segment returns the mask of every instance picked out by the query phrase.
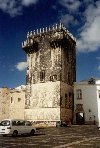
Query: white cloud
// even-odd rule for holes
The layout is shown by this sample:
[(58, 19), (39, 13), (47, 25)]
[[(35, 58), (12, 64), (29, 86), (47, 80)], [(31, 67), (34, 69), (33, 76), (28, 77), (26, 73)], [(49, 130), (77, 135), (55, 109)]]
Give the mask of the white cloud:
[(21, 6), (18, 5), (17, 7), (17, 2), (14, 0), (2, 0), (4, 1), (0, 0), (0, 9), (5, 12), (9, 14), (11, 14), (9, 15), (13, 17), (20, 14), (21, 14), (21, 8), (22, 10)]
[(72, 15), (68, 14), (64, 14), (66, 15), (62, 15), (61, 18), (62, 23), (68, 27), (70, 24), (74, 24), (75, 25), (79, 23), (77, 21)]
[(73, 23), (74, 17), (72, 15), (66, 14), (67, 15), (63, 15), (61, 18), (61, 20), (67, 27), (72, 21)]
[(78, 11), (79, 8), (81, 4), (80, 0), (59, 0), (59, 2), (62, 6), (66, 8), (70, 11), (73, 12)]
[(98, 66), (98, 70), (100, 70), (100, 66)]
[(89, 52), (98, 50), (99, 47), (100, 49), (100, 2), (96, 2), (98, 3), (95, 3), (95, 5), (91, 4), (92, 5), (89, 5), (84, 14), (86, 20), (84, 26), (83, 25), (82, 30), (80, 34), (80, 37), (77, 42), (77, 47), (78, 51), (85, 52)]
[(27, 66), (27, 62), (20, 62), (16, 64), (18, 65), (14, 66), (20, 71), (21, 71), (25, 70)]
[[(79, 29), (76, 34), (78, 36), (77, 43), (77, 51), (82, 52), (90, 52), (98, 50), (100, 47), (100, 15), (100, 0), (97, 0), (96, 2), (93, 0), (82, 0), (84, 1), (76, 0), (59, 0), (59, 3), (65, 8), (67, 8), (69, 14), (66, 14), (62, 15), (61, 18), (62, 22), (67, 26), (69, 26), (71, 24), (77, 25), (78, 23), (78, 18), (79, 18), (79, 22), (81, 21), (83, 22), (79, 24), (82, 25), (80, 29), (80, 26)], [(82, 12), (80, 12), (79, 8), (81, 7), (83, 7), (86, 9)], [(67, 11), (65, 12), (67, 13)], [(76, 17), (77, 15), (78, 17)]]
[(35, 4), (39, 1), (37, 0), (0, 0), (0, 9), (4, 12), (8, 13), (11, 17), (14, 17), (18, 15), (22, 14), (22, 10), (24, 6), (28, 6), (32, 4)]
[(37, 0), (22, 0), (22, 3), (24, 6), (28, 6), (32, 4), (35, 4), (39, 1)]
[(96, 57), (96, 59), (100, 60), (100, 57)]

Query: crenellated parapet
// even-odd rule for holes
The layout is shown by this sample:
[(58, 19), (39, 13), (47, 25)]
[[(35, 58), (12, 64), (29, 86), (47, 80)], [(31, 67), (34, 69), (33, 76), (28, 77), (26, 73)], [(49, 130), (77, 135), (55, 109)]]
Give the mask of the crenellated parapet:
[(66, 40), (70, 40), (75, 43), (76, 43), (76, 40), (74, 36), (66, 29), (62, 23), (58, 24), (57, 24), (50, 27), (42, 28), (32, 31), (31, 31), (27, 33), (27, 37), (25, 41), (23, 42), (22, 43), (22, 47), (26, 53), (33, 52), (39, 50), (41, 42), (43, 42), (44, 37), (45, 38), (48, 39), (49, 43), (50, 43), (50, 47), (52, 47), (53, 48), (62, 46), (62, 48), (65, 44)]

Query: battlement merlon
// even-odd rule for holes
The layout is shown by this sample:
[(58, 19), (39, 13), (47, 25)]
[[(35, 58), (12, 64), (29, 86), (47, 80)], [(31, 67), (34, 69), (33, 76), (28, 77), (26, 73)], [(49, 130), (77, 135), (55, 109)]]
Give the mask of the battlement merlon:
[(69, 38), (75, 42), (76, 44), (76, 38), (66, 29), (62, 23), (58, 24), (60, 25), (56, 24), (55, 27), (53, 24), (53, 26), (48, 28), (46, 27), (47, 28), (42, 28), (41, 30), (41, 28), (27, 33), (27, 37), (26, 41), (22, 42), (22, 46), (23, 50), (25, 48), (30, 48), (30, 50), (32, 49), (29, 47), (35, 47), (33, 48), (38, 49), (38, 42), (40, 38), (45, 38), (47, 35), (50, 40), (59, 39), (63, 39), (65, 37)]

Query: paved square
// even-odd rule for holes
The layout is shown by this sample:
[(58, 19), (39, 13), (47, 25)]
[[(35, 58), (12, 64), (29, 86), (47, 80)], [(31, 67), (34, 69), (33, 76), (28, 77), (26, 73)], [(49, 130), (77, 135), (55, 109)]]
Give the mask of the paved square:
[(4, 137), (0, 136), (0, 148), (100, 148), (100, 132), (97, 128), (97, 126), (91, 125), (84, 125), (76, 126), (78, 125), (73, 125), (70, 127), (65, 127), (55, 128), (57, 127), (50, 128), (38, 129), (37, 133), (33, 136), (19, 136), (15, 138), (16, 137), (7, 136), (9, 137)]

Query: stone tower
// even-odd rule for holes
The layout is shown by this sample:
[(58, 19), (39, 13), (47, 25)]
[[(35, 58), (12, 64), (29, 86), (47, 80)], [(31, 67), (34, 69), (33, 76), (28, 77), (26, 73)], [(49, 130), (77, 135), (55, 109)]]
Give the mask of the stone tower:
[(25, 52), (27, 55), (27, 64), (26, 85), (26, 91), (25, 112), (25, 118), (31, 120), (41, 122), (47, 122), (51, 124), (55, 124), (58, 121), (72, 121), (73, 115), (73, 84), (76, 80), (76, 41), (72, 34), (64, 27), (62, 23), (58, 24), (60, 25), (56, 24), (55, 26), (43, 28), (35, 31), (28, 32), (26, 40), (22, 43), (22, 47)]

